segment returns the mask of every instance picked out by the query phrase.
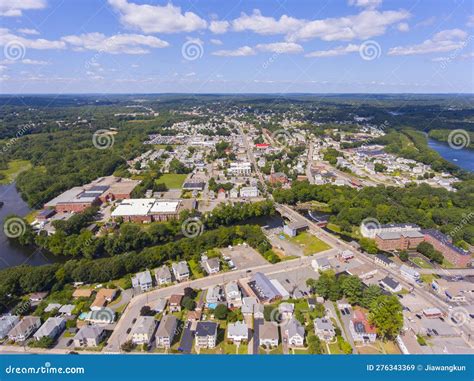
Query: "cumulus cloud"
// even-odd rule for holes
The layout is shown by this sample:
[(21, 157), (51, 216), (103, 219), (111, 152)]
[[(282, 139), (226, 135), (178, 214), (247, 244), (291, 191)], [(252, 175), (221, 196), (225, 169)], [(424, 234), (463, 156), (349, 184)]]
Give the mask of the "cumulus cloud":
[(304, 20), (297, 19), (283, 14), (278, 20), (272, 17), (263, 16), (259, 10), (255, 9), (251, 15), (247, 15), (246, 13), (242, 13), (240, 17), (232, 21), (232, 26), (233, 30), (238, 32), (247, 31), (251, 31), (256, 33), (265, 35), (282, 34), (286, 34), (297, 30), (305, 24)]
[(14, 64), (19, 63), (27, 65), (46, 65), (50, 64), (46, 61), (29, 59), (14, 60), (10, 60), (7, 59), (0, 61), (1, 64)]
[(244, 46), (233, 50), (221, 50), (211, 53), (216, 56), (235, 57), (248, 56), (255, 55), (256, 53), (254, 49), (248, 46)]
[(351, 16), (310, 21), (297, 31), (289, 34), (289, 40), (293, 41), (298, 40), (307, 40), (317, 38), (326, 41), (336, 41), (334, 40), (349, 41), (355, 39), (367, 39), (384, 34), (386, 30), (390, 25), (398, 23), (409, 18), (411, 14), (406, 10), (390, 11), (365, 10), (357, 15)]
[(141, 30), (145, 33), (168, 33), (191, 32), (201, 29), (207, 28), (207, 22), (193, 12), (182, 12), (181, 8), (170, 3), (164, 6), (156, 5), (149, 5), (145, 4), (141, 5), (130, 2), (126, 0), (108, 0), (109, 4), (119, 13), (121, 22), (125, 25), (132, 28)]
[(221, 45), (224, 43), (221, 40), (217, 39), (211, 39), (210, 42), (211, 44), (216, 45)]
[(279, 42), (277, 43), (259, 44), (254, 48), (263, 52), (271, 52), (281, 54), (286, 54), (284, 53), (290, 54), (299, 53), (303, 51), (303, 47), (299, 44), (288, 42)]
[(459, 29), (452, 29), (450, 30), (445, 30), (437, 33), (430, 39), (428, 39), (419, 44), (407, 46), (399, 46), (389, 49), (388, 55), (400, 56), (424, 54), (446, 52), (461, 49), (467, 45), (467, 33)]
[(409, 25), (407, 24), (409, 23), (401, 23), (397, 25), (397, 29), (401, 32), (408, 32), (410, 29)]
[(18, 28), (18, 32), (22, 34), (29, 35), (37, 35), (41, 34), (35, 29), (24, 28), (20, 28), (19, 30)]
[(328, 57), (341, 56), (356, 52), (358, 52), (360, 48), (360, 46), (355, 44), (349, 44), (346, 46), (339, 46), (333, 49), (327, 50), (314, 51), (307, 54), (304, 56), (309, 57), (324, 58)]
[(46, 0), (2, 0), (0, 3), (0, 16), (9, 17), (17, 17), (22, 16), (22, 11), (27, 10), (33, 10), (42, 9), (46, 7)]
[(124, 53), (127, 54), (144, 54), (149, 53), (149, 48), (163, 48), (169, 46), (167, 42), (153, 36), (148, 36), (136, 34), (120, 34), (108, 37), (101, 33), (86, 33), (88, 34), (64, 36), (61, 40), (71, 45), (73, 49), (78, 51), (91, 50), (114, 54)]
[(366, 8), (370, 8), (372, 9), (378, 7), (382, 2), (382, 0), (349, 0), (348, 3), (349, 5)]
[(211, 21), (209, 28), (212, 33), (218, 34), (222, 34), (227, 32), (230, 26), (230, 24), (229, 22), (224, 20), (220, 21), (214, 20), (216, 21)]
[(11, 32), (6, 28), (0, 28), (0, 46), (4, 46), (8, 44), (14, 44), (23, 46), (25, 48), (36, 49), (40, 50), (53, 49), (62, 49), (66, 47), (66, 44), (62, 41), (55, 41), (43, 39), (29, 39), (19, 36), (18, 36)]

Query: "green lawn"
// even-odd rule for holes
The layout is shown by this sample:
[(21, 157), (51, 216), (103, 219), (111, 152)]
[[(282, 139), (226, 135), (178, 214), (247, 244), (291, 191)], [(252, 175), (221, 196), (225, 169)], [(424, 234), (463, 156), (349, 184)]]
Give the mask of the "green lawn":
[(420, 268), (429, 269), (433, 268), (431, 264), (421, 258), (417, 257), (413, 257), (415, 258), (411, 258), (410, 261), (420, 267)]
[(6, 177), (0, 180), (0, 184), (7, 184), (13, 182), (20, 173), (27, 170), (31, 168), (31, 165), (29, 161), (23, 160), (13, 160), (15, 161), (10, 161), (8, 164), (8, 169), (0, 170), (0, 174), (4, 175)]
[(167, 187), (169, 189), (176, 189), (181, 188), (185, 180), (188, 175), (186, 174), (162, 174), (156, 181), (156, 183), (164, 183)]
[(294, 243), (303, 248), (304, 255), (311, 255), (323, 251), (330, 249), (332, 247), (327, 244), (318, 238), (308, 232), (303, 232), (294, 237), (290, 238), (290, 241)]

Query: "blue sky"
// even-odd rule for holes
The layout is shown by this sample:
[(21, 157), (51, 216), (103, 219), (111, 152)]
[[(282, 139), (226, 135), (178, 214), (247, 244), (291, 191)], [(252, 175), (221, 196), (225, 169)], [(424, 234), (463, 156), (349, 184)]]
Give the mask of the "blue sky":
[(255, 1), (209, 0), (205, 1), (97, 0), (1, 0), (0, 5), (0, 93), (118, 93), (141, 92), (229, 93), (304, 92), (317, 93), (336, 92), (405, 93), (474, 92), (474, 3), (470, 0), (329, 0)]

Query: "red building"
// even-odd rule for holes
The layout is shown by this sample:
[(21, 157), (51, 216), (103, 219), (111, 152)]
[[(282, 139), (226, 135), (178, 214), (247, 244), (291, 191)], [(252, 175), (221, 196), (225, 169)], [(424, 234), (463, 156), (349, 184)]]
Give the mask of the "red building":
[(469, 252), (457, 247), (452, 243), (452, 239), (444, 234), (434, 229), (423, 229), (424, 237), (425, 241), (429, 243), (445, 257), (447, 261), (459, 267), (466, 267), (470, 264), (471, 260), (471, 256)]
[(420, 243), (424, 241), (424, 235), (418, 231), (414, 230), (413, 231), (399, 232), (383, 232), (376, 234), (375, 239), (378, 248), (385, 251), (402, 250), (413, 249), (417, 247)]

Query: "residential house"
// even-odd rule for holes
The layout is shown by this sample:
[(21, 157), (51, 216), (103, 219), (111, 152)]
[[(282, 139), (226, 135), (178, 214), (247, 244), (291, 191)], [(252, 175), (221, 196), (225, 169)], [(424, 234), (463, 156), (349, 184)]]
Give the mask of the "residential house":
[(92, 309), (90, 310), (99, 310), (105, 307), (108, 303), (112, 302), (115, 297), (117, 293), (117, 290), (113, 289), (101, 288), (98, 292), (95, 299), (92, 304), (90, 308)]
[(279, 342), (279, 338), (278, 325), (273, 322), (269, 322), (265, 321), (259, 328), (259, 345), (270, 348), (278, 346)]
[(83, 325), (74, 337), (74, 347), (97, 347), (102, 340), (105, 336), (106, 332), (104, 328), (100, 326), (94, 325)]
[(154, 311), (157, 313), (162, 313), (165, 309), (167, 305), (167, 300), (164, 298), (159, 298), (153, 306), (152, 309)]
[(316, 299), (314, 298), (308, 298), (307, 300), (308, 308), (312, 311), (316, 307), (317, 303)]
[(233, 281), (228, 283), (225, 286), (225, 295), (227, 302), (227, 304), (230, 309), (234, 308), (238, 308), (241, 307), (242, 303), (242, 295), (237, 282)]
[(174, 294), (170, 296), (169, 303), (169, 308), (170, 312), (176, 312), (181, 311), (181, 303), (184, 295)]
[(15, 315), (5, 315), (0, 317), (0, 339), (2, 339), (7, 336), (11, 329), (13, 329), (15, 326), (19, 321), (19, 317)]
[(153, 336), (155, 329), (156, 325), (156, 321), (154, 317), (146, 316), (139, 316), (136, 321), (132, 328), (130, 335), (131, 335), (131, 339), (133, 343), (138, 345), (145, 344), (149, 344)]
[(311, 263), (315, 271), (325, 271), (331, 269), (331, 265), (328, 259), (329, 258), (323, 257), (321, 258), (313, 259)]
[(76, 306), (74, 305), (68, 304), (61, 306), (61, 307), (58, 311), (59, 314), (64, 316), (68, 316), (68, 317), (72, 316), (72, 314)]
[(242, 304), (241, 311), (244, 316), (252, 316), (256, 312), (258, 304), (259, 305), (260, 305), (257, 298), (253, 297), (244, 297), (242, 300)]
[(234, 343), (236, 343), (247, 342), (249, 338), (249, 330), (247, 324), (243, 322), (238, 321), (234, 323), (229, 323), (227, 329), (227, 338)]
[(158, 285), (163, 285), (168, 284), (172, 282), (172, 277), (171, 272), (168, 266), (164, 265), (159, 268), (155, 270), (155, 277)]
[(174, 337), (176, 333), (177, 324), (178, 320), (174, 315), (168, 314), (162, 318), (155, 335), (156, 346), (159, 348), (170, 348)]
[(144, 271), (136, 274), (132, 279), (132, 284), (133, 288), (140, 288), (140, 290), (144, 292), (150, 290), (152, 287), (152, 279), (151, 274), (149, 270)]
[(172, 270), (176, 280), (181, 282), (186, 280), (189, 279), (190, 273), (188, 266), (186, 262), (187, 261), (180, 261), (182, 262), (172, 264)]
[(61, 304), (55, 303), (49, 303), (44, 310), (44, 312), (49, 313), (49, 312), (53, 312), (55, 310), (59, 310), (62, 306)]
[(352, 318), (349, 324), (349, 329), (354, 341), (357, 342), (361, 342), (366, 343), (371, 342), (375, 342), (376, 338), (376, 328), (370, 325), (365, 314), (360, 310), (355, 310)]
[(314, 321), (314, 327), (315, 333), (320, 339), (328, 342), (333, 340), (333, 339), (335, 335), (335, 330), (333, 325), (330, 319), (326, 317), (322, 317), (324, 318), (316, 318)]
[(218, 304), (220, 304), (224, 301), (225, 301), (224, 293), (221, 286), (217, 285), (214, 285), (209, 288), (206, 293), (206, 305), (207, 307), (212, 309), (216, 308)]
[(300, 347), (304, 346), (305, 329), (304, 328), (299, 321), (294, 318), (292, 318), (283, 326), (283, 330), (287, 340), (289, 346)]
[(281, 319), (283, 321), (291, 319), (293, 317), (294, 309), (295, 308), (293, 303), (282, 302), (278, 307), (278, 311)]
[(374, 261), (378, 264), (387, 267), (393, 267), (395, 266), (394, 262), (385, 255), (381, 254), (376, 254), (374, 257)]
[(274, 301), (278, 300), (282, 298), (282, 296), (272, 282), (268, 278), (267, 276), (260, 272), (256, 272), (252, 277), (248, 284), (257, 297), (261, 302), (268, 302), (270, 303)]
[(30, 301), (32, 305), (36, 305), (43, 301), (48, 295), (49, 294), (46, 290), (46, 292), (39, 292), (33, 293), (29, 295), (29, 301)]
[(44, 323), (34, 334), (33, 337), (38, 341), (44, 337), (48, 337), (53, 339), (57, 338), (66, 327), (66, 320), (62, 317), (49, 317)]
[(199, 321), (196, 326), (195, 337), (196, 343), (196, 347), (201, 348), (213, 348), (216, 346), (217, 336), (218, 324), (214, 322), (204, 321)]
[(386, 277), (381, 280), (380, 279), (380, 284), (384, 289), (394, 293), (400, 292), (402, 290), (402, 286), (396, 281), (392, 278), (388, 276), (386, 276)]
[(41, 318), (34, 316), (26, 316), (12, 328), (8, 334), (8, 339), (17, 342), (22, 342), (29, 338), (41, 325)]
[(220, 263), (219, 258), (207, 258), (202, 261), (202, 266), (206, 273), (210, 275), (218, 273), (220, 270)]

